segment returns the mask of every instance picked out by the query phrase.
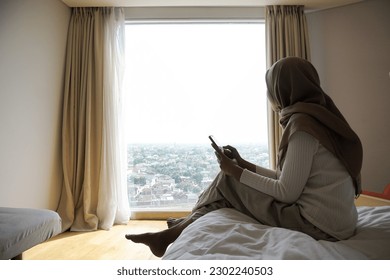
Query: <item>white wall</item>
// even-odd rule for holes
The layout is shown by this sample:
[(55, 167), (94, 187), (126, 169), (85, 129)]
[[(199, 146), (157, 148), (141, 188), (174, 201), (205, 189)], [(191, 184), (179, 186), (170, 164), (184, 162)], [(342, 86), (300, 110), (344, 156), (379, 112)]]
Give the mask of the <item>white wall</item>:
[(63, 78), (67, 31), (70, 14), (70, 9), (59, 0), (1, 0), (0, 5), (0, 155), (0, 206), (43, 208), (55, 209), (57, 205), (62, 182), (60, 152), (60, 137)]
[(371, 0), (347, 6), (307, 14), (309, 37), (311, 44), (312, 61), (319, 73), (324, 89), (333, 99), (362, 140), (364, 151), (364, 158), (362, 174), (363, 188), (381, 193), (383, 188), (390, 183), (390, 87), (390, 0)]

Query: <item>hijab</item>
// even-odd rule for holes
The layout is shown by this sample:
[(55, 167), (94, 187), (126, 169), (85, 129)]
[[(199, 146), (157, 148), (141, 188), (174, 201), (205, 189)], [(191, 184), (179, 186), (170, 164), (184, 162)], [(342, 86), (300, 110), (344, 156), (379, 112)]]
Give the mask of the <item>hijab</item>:
[(280, 123), (283, 128), (283, 134), (280, 142), (278, 164), (281, 168), (291, 135), (292, 136), (296, 131), (303, 131), (308, 133), (317, 139), (323, 146), (337, 157), (345, 167), (352, 178), (355, 188), (355, 194), (358, 196), (361, 192), (361, 186), (360, 173), (362, 165), (363, 152), (362, 145), (359, 138), (349, 125), (330, 97), (321, 89), (318, 73), (312, 64), (306, 60), (295, 57), (287, 57), (276, 62), (266, 73), (266, 80), (268, 92), (268, 98), (274, 110), (280, 113)]

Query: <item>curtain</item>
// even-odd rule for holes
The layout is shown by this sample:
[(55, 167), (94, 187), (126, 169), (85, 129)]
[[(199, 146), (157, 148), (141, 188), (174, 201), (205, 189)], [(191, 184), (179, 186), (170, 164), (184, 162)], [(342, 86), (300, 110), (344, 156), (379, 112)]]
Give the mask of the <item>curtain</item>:
[(63, 230), (86, 231), (100, 229), (109, 229), (114, 223), (127, 223), (129, 216), (129, 207), (127, 201), (127, 191), (125, 174), (126, 162), (126, 154), (122, 132), (122, 87), (124, 52), (124, 19), (123, 10), (119, 8), (73, 8), (68, 31), (63, 108), (62, 143), (63, 185), (59, 205), (57, 210), (62, 219)]
[[(266, 29), (267, 69), (275, 62), (282, 58), (290, 56), (295, 56), (310, 60), (310, 55), (308, 35), (306, 19), (303, 6), (266, 6)], [(268, 104), (269, 141), (270, 163), (272, 168), (276, 168), (276, 160), (278, 152), (278, 148), (282, 133), (279, 123), (279, 115), (273, 111), (270, 104)]]
[(100, 227), (104, 229), (108, 229), (114, 224), (126, 224), (129, 219), (129, 205), (127, 191), (127, 178), (126, 174), (127, 160), (126, 144), (124, 139), (123, 108), (124, 103), (123, 88), (123, 78), (125, 66), (125, 23), (123, 9), (117, 10), (110, 13), (109, 19), (105, 25), (104, 34), (104, 69), (106, 74), (104, 75), (103, 102), (103, 110), (104, 114), (103, 125), (102, 161), (102, 170), (100, 174), (100, 188), (97, 212), (98, 216), (101, 220)]

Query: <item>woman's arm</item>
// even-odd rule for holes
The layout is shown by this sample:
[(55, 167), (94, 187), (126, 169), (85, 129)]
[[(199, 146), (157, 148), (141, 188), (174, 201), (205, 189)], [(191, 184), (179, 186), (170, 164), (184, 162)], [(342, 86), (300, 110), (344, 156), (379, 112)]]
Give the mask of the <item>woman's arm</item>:
[(235, 148), (230, 146), (224, 146), (224, 151), (216, 150), (215, 154), (216, 154), (221, 169), (226, 175), (234, 177), (238, 181), (240, 181), (244, 171), (250, 172), (253, 174), (259, 174), (259, 176), (275, 179), (277, 178), (275, 171), (264, 168), (251, 163), (241, 158), (241, 157)]
[(309, 134), (304, 132), (296, 132), (291, 138), (287, 150), (284, 164), (279, 179), (273, 179), (245, 170), (241, 173), (240, 182), (259, 191), (267, 194), (282, 202), (290, 203), (294, 202), (298, 199), (302, 192), (310, 175), (311, 168), (314, 155), (318, 148), (318, 140)]
[(256, 165), (252, 163), (245, 160), (246, 159), (239, 158), (241, 159), (237, 160), (238, 165), (244, 169), (251, 170), (249, 171), (257, 173), (256, 170)]
[(273, 170), (262, 167), (254, 164), (242, 158), (238, 152), (237, 149), (231, 146), (223, 146), (225, 153), (229, 158), (234, 159), (236, 160), (238, 165), (243, 169), (246, 169), (254, 173), (260, 174), (260, 175), (271, 178), (276, 179), (276, 172)]
[(277, 179), (277, 174), (275, 170), (268, 169), (260, 166), (256, 166), (256, 173), (265, 177), (271, 178), (273, 179)]

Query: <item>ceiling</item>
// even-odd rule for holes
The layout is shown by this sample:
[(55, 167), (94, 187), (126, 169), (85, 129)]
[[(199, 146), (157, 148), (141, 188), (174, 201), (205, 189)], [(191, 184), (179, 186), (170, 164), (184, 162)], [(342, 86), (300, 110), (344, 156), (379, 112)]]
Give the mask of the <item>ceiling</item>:
[(127, 7), (263, 7), (269, 5), (304, 5), (306, 9), (313, 10), (326, 9), (350, 4), (365, 1), (363, 0), (61, 0), (70, 7), (114, 6)]

